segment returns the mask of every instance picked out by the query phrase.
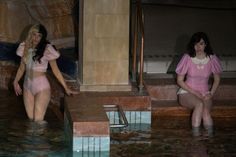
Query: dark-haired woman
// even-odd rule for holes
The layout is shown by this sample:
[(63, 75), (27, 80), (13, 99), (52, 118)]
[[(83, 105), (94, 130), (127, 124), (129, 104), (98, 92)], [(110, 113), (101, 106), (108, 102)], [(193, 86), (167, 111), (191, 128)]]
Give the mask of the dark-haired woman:
[[(190, 42), (188, 43), (187, 50), (188, 50), (186, 54), (184, 54), (182, 58), (178, 64), (176, 69), (177, 77), (177, 83), (180, 87), (179, 91), (177, 92), (180, 104), (185, 107), (193, 110), (191, 119), (192, 123), (192, 130), (193, 136), (197, 136), (201, 135), (200, 129), (201, 121), (209, 136), (213, 136), (213, 121), (210, 113), (212, 108), (212, 98), (215, 93), (218, 86), (220, 82), (220, 73), (222, 72), (222, 68), (219, 60), (217, 56), (213, 52), (209, 40), (207, 36), (204, 32), (196, 32), (191, 38)], [(213, 76), (213, 83), (210, 87), (208, 84), (209, 76)]]
[[(43, 122), (47, 107), (50, 101), (51, 93), (50, 85), (46, 75), (47, 68), (49, 63), (53, 72), (55, 76), (64, 88), (66, 93), (69, 95), (77, 93), (68, 88), (60, 71), (57, 65), (56, 60), (60, 54), (54, 48), (47, 40), (47, 32), (44, 26), (40, 24), (32, 26), (29, 31), (26, 40), (20, 44), (17, 50), (17, 55), (21, 57), (21, 62), (19, 67), (15, 78), (13, 84), (16, 95), (20, 95), (23, 93), (23, 98), (26, 111), (29, 119), (33, 121), (39, 122)], [(25, 72), (25, 75), (23, 87), (23, 91), (18, 82), (22, 77)]]

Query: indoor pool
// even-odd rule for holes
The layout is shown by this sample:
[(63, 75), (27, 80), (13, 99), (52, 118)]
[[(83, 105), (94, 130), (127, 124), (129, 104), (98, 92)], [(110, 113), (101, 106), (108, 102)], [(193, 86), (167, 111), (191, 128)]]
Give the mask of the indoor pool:
[[(130, 125), (126, 128), (121, 129), (117, 128), (111, 130), (111, 143), (109, 155), (111, 157), (176, 157), (229, 157), (236, 156), (236, 152), (235, 148), (236, 142), (236, 118), (214, 118), (215, 124), (215, 136), (211, 138), (202, 137), (198, 138), (192, 138), (189, 123), (189, 119), (186, 117), (152, 117), (152, 124), (149, 125), (140, 123)], [(58, 119), (49, 108), (46, 117), (47, 124), (41, 125), (31, 122), (27, 119), (21, 97), (18, 98), (6, 91), (1, 91), (0, 98), (0, 157), (81, 157), (105, 157), (101, 152), (84, 153), (79, 156), (75, 153), (71, 153), (71, 149), (65, 137), (63, 122)]]

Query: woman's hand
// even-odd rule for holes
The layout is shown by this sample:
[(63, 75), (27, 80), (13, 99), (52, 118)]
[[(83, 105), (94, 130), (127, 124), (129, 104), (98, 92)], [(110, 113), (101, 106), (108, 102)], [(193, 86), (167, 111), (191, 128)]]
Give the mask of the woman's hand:
[(71, 89), (67, 88), (66, 87), (65, 91), (68, 96), (74, 95), (80, 93), (77, 91), (72, 91)]
[(199, 98), (203, 100), (204, 98), (204, 97), (200, 92), (196, 91), (192, 91), (191, 93)]
[(13, 82), (14, 89), (15, 93), (17, 96), (22, 95), (22, 90), (18, 82)]
[(210, 93), (212, 92), (208, 92), (204, 97), (204, 100), (208, 100), (212, 98), (214, 96)]

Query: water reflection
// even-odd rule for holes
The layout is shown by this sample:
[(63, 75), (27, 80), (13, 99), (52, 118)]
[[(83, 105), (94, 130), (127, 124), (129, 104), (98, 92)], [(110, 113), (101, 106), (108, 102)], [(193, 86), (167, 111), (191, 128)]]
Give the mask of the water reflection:
[[(59, 157), (63, 156), (63, 157), (67, 155), (66, 153), (67, 151), (66, 146), (64, 142), (64, 135), (62, 129), (63, 128), (52, 128), (51, 126), (47, 125), (41, 125), (34, 122), (19, 120), (18, 121), (14, 120), (15, 121), (10, 121), (7, 128), (5, 132), (0, 132), (2, 133), (1, 137), (1, 141), (2, 145), (0, 147), (1, 153), (6, 155), (7, 156), (54, 156), (54, 155)], [(4, 136), (2, 135), (5, 134)]]
[(111, 147), (111, 157), (139, 157), (143, 156), (152, 157), (215, 157), (236, 156), (235, 146), (236, 144), (236, 118), (215, 118), (215, 136), (212, 138), (208, 138), (204, 136), (197, 138), (193, 138), (191, 134), (191, 129), (187, 126), (189, 126), (189, 120), (185, 117), (169, 117), (165, 118), (161, 118), (157, 120), (153, 121), (152, 127), (150, 131), (129, 131), (128, 133), (124, 133), (118, 134), (113, 132), (110, 138), (114, 141)]
[(199, 138), (193, 138), (189, 127), (189, 120), (185, 117), (181, 117), (153, 118), (151, 126), (147, 124), (142, 125), (142, 123), (131, 125), (124, 130), (115, 130), (111, 131), (111, 148), (110, 152), (70, 152), (70, 147), (67, 145), (64, 130), (63, 122), (59, 121), (50, 110), (46, 115), (47, 124), (41, 125), (27, 120), (23, 106), (18, 99), (4, 96), (0, 94), (0, 157), (110, 157), (180, 157), (227, 157), (236, 156), (235, 146), (236, 144), (236, 118), (214, 118), (215, 124), (215, 136), (212, 138), (207, 138), (203, 137)]
[(26, 117), (23, 104), (21, 103), (22, 101), (17, 98), (0, 97), (1, 106), (0, 104), (1, 111), (0, 114), (0, 156), (7, 157), (70, 157), (71, 155), (69, 151), (69, 148), (65, 142), (64, 132), (63, 127), (63, 122), (59, 121), (52, 113), (48, 113), (49, 116), (46, 117), (48, 123), (41, 124), (30, 121)]

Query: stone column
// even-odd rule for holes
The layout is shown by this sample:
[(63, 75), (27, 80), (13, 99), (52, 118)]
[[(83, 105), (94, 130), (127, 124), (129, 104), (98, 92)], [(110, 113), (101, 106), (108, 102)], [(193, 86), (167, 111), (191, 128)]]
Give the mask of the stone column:
[(130, 91), (131, 87), (129, 83), (129, 24), (130, 2), (129, 0), (81, 0), (79, 9), (80, 13), (79, 22), (79, 63), (80, 71), (79, 69), (80, 91)]

